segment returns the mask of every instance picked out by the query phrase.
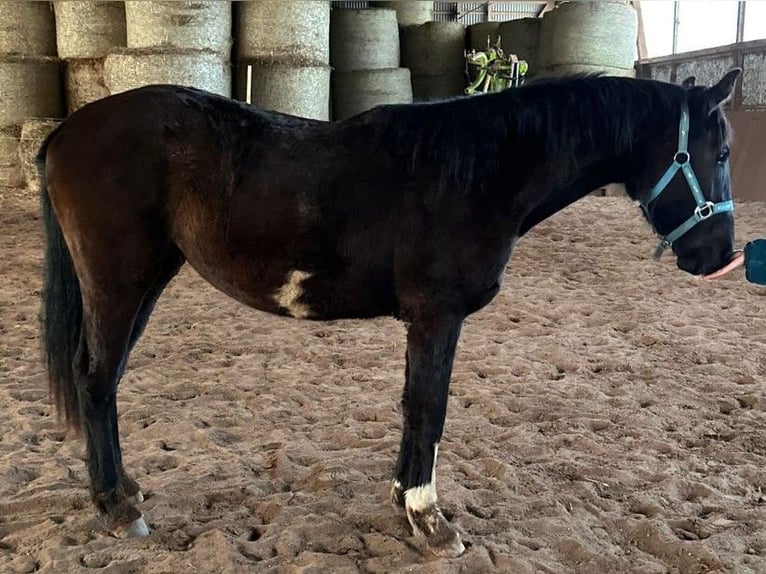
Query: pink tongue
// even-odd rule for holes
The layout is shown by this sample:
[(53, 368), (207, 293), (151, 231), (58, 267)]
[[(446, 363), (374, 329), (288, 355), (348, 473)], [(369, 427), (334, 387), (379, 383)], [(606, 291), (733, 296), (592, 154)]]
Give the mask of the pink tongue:
[(702, 276), (703, 279), (710, 280), (718, 279), (733, 270), (743, 266), (745, 262), (744, 251), (737, 251), (729, 263), (717, 271), (707, 275)]

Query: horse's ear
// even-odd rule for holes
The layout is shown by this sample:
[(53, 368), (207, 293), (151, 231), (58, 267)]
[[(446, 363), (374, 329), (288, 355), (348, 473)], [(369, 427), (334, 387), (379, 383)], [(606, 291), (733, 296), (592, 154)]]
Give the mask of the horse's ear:
[(696, 77), (695, 76), (691, 76), (683, 80), (682, 84), (681, 84), (683, 88), (688, 89), (695, 86), (696, 81)]
[(707, 89), (704, 93), (704, 100), (707, 112), (710, 113), (717, 108), (728, 101), (731, 97), (734, 86), (742, 71), (742, 68), (735, 68), (729, 72), (715, 85)]

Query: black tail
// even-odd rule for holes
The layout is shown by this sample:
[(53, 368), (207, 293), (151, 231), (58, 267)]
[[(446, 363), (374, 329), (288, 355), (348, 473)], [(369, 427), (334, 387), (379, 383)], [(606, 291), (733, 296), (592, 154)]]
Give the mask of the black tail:
[(45, 160), (48, 144), (57, 131), (54, 131), (43, 144), (37, 158), (37, 165), (41, 183), (40, 197), (45, 234), (44, 275), (42, 294), (42, 313), (41, 317), (43, 346), (48, 369), (49, 387), (60, 417), (64, 416), (68, 426), (78, 431), (81, 429), (81, 418), (74, 375), (73, 362), (80, 338), (82, 315), (82, 301), (79, 282), (74, 269), (71, 255), (64, 239), (61, 228), (52, 207), (47, 187)]

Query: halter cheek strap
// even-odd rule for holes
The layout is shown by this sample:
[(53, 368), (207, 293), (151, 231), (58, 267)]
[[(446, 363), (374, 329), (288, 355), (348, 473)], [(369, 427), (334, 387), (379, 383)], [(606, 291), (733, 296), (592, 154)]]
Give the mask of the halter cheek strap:
[(660, 237), (661, 241), (655, 253), (655, 258), (659, 258), (666, 248), (670, 247), (673, 243), (699, 223), (719, 213), (731, 212), (734, 208), (733, 200), (730, 200), (714, 203), (705, 199), (701, 187), (691, 164), (688, 149), (689, 123), (689, 113), (688, 106), (685, 101), (682, 106), (679, 128), (678, 149), (671, 164), (660, 179), (651, 189), (646, 199), (641, 202), (644, 209), (648, 214), (649, 205), (659, 197), (666, 189), (679, 170), (683, 173), (695, 201), (696, 206), (691, 216), (675, 229), (666, 235)]

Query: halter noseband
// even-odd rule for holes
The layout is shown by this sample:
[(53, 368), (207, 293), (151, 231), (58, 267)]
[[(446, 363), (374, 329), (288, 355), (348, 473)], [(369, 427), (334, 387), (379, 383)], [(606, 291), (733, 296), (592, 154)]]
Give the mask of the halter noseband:
[(705, 199), (700, 185), (692, 167), (688, 150), (689, 120), (688, 104), (683, 102), (679, 127), (678, 150), (674, 156), (673, 162), (650, 191), (647, 198), (640, 203), (648, 215), (649, 205), (661, 195), (679, 170), (683, 173), (697, 205), (692, 215), (673, 231), (664, 236), (660, 236), (661, 241), (655, 253), (655, 258), (659, 258), (666, 248), (670, 247), (673, 243), (699, 223), (716, 214), (733, 211), (734, 205), (732, 200), (714, 203)]

